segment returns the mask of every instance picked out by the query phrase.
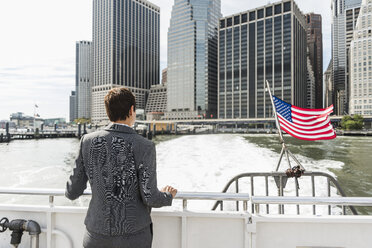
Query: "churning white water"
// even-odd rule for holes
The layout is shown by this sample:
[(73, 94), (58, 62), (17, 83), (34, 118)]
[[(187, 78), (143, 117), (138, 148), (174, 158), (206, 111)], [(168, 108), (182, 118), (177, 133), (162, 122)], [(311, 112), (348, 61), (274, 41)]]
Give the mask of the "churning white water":
[[(228, 181), (235, 176), (242, 173), (251, 172), (269, 172), (275, 170), (279, 158), (279, 154), (269, 149), (260, 147), (255, 144), (249, 142), (241, 135), (223, 134), (213, 135), (185, 136), (165, 142), (161, 143), (157, 146), (158, 159), (158, 179), (160, 185), (168, 184), (173, 185), (181, 191), (214, 192), (221, 192)], [(344, 163), (330, 160), (322, 160), (314, 161), (313, 159), (297, 155), (297, 157), (303, 165), (309, 171), (320, 171), (329, 173), (333, 175), (328, 168), (341, 168)], [(312, 196), (311, 182), (309, 178), (299, 178), (300, 188), (300, 195), (307, 196)], [(265, 185), (264, 178), (257, 178), (254, 182), (254, 194), (264, 196), (265, 194)], [(322, 179), (315, 181), (316, 187), (316, 195), (321, 196), (326, 196), (327, 192), (327, 181)], [(284, 191), (285, 195), (295, 195), (294, 180), (290, 178)], [(207, 209), (214, 205), (210, 202), (197, 202), (189, 204), (191, 209), (203, 207)], [(240, 187), (240, 191), (246, 193), (250, 193), (250, 179), (243, 179)], [(269, 191), (270, 195), (277, 195), (277, 189), (273, 180), (269, 180)], [(280, 170), (283, 171), (289, 167), (284, 159)], [(304, 213), (311, 213), (312, 207), (302, 207)], [(234, 210), (235, 202), (227, 205), (230, 210)], [(328, 209), (321, 207), (317, 213), (321, 213)], [(235, 183), (230, 188), (229, 192), (234, 192), (235, 188)], [(288, 208), (290, 212), (295, 211), (295, 206)], [(271, 211), (275, 212), (278, 209), (273, 207)], [(272, 139), (278, 139), (274, 135)], [(332, 193), (336, 194), (334, 188)], [(177, 204), (179, 208), (180, 203)]]
[[(218, 134), (214, 135), (203, 135), (181, 136), (158, 143), (156, 147), (157, 153), (158, 186), (172, 185), (180, 191), (195, 192), (220, 192), (228, 181), (233, 177), (241, 173), (252, 172), (269, 172), (275, 170), (279, 155), (275, 150), (259, 146), (249, 141), (244, 135), (232, 134)], [(64, 188), (66, 180), (71, 172), (79, 141), (70, 139), (61, 139), (59, 140), (14, 141), (9, 144), (0, 144), (1, 157), (0, 164), (0, 179), (2, 187), (55, 188)], [(342, 168), (345, 163), (329, 159), (316, 160), (302, 155), (296, 155), (303, 165), (309, 171), (322, 171), (335, 175), (329, 170)], [(17, 203), (31, 203), (38, 204), (46, 199), (42, 197), (20, 197), (0, 196), (0, 202)], [(301, 196), (312, 196), (311, 183), (309, 178), (299, 178)], [(214, 202), (199, 202), (193, 201), (189, 204), (190, 210), (197, 209), (209, 210)], [(323, 196), (327, 195), (326, 180), (316, 180), (316, 196)], [(264, 178), (255, 180), (254, 195), (265, 195)], [(83, 198), (72, 203), (62, 197), (55, 202), (65, 205), (86, 205), (89, 199)], [(294, 180), (290, 178), (284, 191), (284, 195), (295, 195)], [(250, 179), (243, 179), (240, 185), (240, 192), (250, 193)], [(274, 181), (269, 179), (269, 195), (277, 195), (277, 190)], [(312, 213), (312, 206), (303, 206), (300, 211), (304, 213)], [(224, 207), (233, 211), (236, 203), (229, 203)], [(284, 159), (280, 170), (283, 171), (289, 167)], [(295, 212), (295, 206), (286, 208), (286, 212)], [(176, 200), (173, 207), (180, 208), (181, 202)], [(318, 208), (317, 213), (325, 212), (328, 208)], [(278, 207), (272, 206), (269, 211), (276, 212)], [(277, 140), (277, 136), (270, 136), (273, 140)], [(339, 212), (339, 208), (333, 208), (334, 212)], [(229, 191), (234, 192), (234, 184)], [(336, 191), (332, 189), (334, 196)], [(263, 213), (266, 208), (262, 208)]]

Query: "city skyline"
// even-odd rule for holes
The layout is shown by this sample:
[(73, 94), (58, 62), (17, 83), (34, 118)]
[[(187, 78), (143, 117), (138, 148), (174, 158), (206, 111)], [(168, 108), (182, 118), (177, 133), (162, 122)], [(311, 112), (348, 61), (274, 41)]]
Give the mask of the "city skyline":
[[(75, 42), (79, 40), (92, 40), (91, 28), (92, 22), (92, 4), (90, 0), (75, 1), (67, 0), (62, 3), (55, 1), (36, 0), (31, 3), (22, 0), (16, 3), (10, 2), (0, 2), (0, 21), (13, 24), (4, 27), (3, 32), (4, 37), (10, 37), (0, 41), (0, 88), (2, 103), (0, 110), (0, 119), (8, 119), (10, 113), (19, 111), (28, 114), (33, 113), (33, 106), (35, 102), (40, 106), (39, 113), (43, 118), (54, 117), (68, 117), (69, 107), (68, 97), (75, 84)], [(324, 50), (324, 64), (327, 65), (331, 56), (330, 42), (331, 18), (331, 1), (310, 1), (298, 0), (296, 2), (304, 13), (312, 12), (321, 14), (323, 18)], [(151, 2), (161, 7), (160, 56), (160, 71), (167, 66), (167, 33), (173, 1), (153, 0)], [(262, 1), (252, 1), (248, 2), (241, 0), (226, 1), (221, 1), (223, 17), (240, 11), (255, 8), (262, 5)], [(70, 18), (64, 17), (67, 12)], [(15, 10), (19, 14), (14, 16)], [(24, 37), (28, 39), (24, 43)], [(30, 13), (30, 9), (35, 10)]]

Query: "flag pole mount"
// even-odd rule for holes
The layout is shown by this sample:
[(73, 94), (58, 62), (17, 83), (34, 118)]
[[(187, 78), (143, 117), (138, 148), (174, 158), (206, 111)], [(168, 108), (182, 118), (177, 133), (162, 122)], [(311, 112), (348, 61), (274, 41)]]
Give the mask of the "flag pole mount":
[[(273, 98), (272, 94), (268, 80), (266, 80), (266, 90), (269, 93), (273, 109), (274, 116), (277, 129), (278, 129), (279, 139), (282, 146), (282, 147), (278, 163), (276, 169), (276, 171), (278, 171), (280, 167), (283, 157), (285, 154), (288, 163), (289, 169), (285, 170), (288, 177), (295, 177), (296, 179), (301, 176), (304, 172), (305, 170), (301, 163), (299, 161), (288, 148), (286, 145), (280, 125)], [(297, 165), (298, 166), (296, 166), (292, 168), (290, 158), (294, 160)]]

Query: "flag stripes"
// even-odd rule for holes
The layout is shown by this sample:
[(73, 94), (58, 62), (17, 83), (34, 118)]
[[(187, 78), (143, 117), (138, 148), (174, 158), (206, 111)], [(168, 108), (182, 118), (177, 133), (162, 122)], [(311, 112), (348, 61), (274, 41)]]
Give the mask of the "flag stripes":
[(333, 139), (337, 136), (330, 122), (329, 114), (333, 113), (333, 105), (325, 109), (306, 109), (297, 107), (287, 103), (278, 98), (273, 95), (273, 99), (277, 114), (281, 129), (292, 136), (304, 140), (322, 140)]

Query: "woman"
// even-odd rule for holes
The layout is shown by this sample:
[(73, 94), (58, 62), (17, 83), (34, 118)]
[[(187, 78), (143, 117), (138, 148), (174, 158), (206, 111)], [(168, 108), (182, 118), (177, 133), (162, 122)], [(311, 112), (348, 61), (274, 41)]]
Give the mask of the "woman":
[(103, 130), (83, 136), (80, 143), (80, 150), (76, 161), (76, 165), (66, 187), (66, 197), (72, 200), (76, 199), (84, 193), (88, 179), (92, 190), (92, 197), (85, 221), (86, 231), (83, 244), (85, 248), (104, 247), (143, 248), (150, 248), (152, 243), (152, 223), (150, 215), (152, 207), (170, 206), (177, 192), (173, 187), (167, 186), (160, 191), (157, 187), (156, 166), (156, 156), (155, 145), (150, 141), (137, 134), (132, 128), (136, 118), (135, 107), (135, 97), (127, 88), (113, 88), (105, 97), (104, 101), (107, 115), (112, 123)]

